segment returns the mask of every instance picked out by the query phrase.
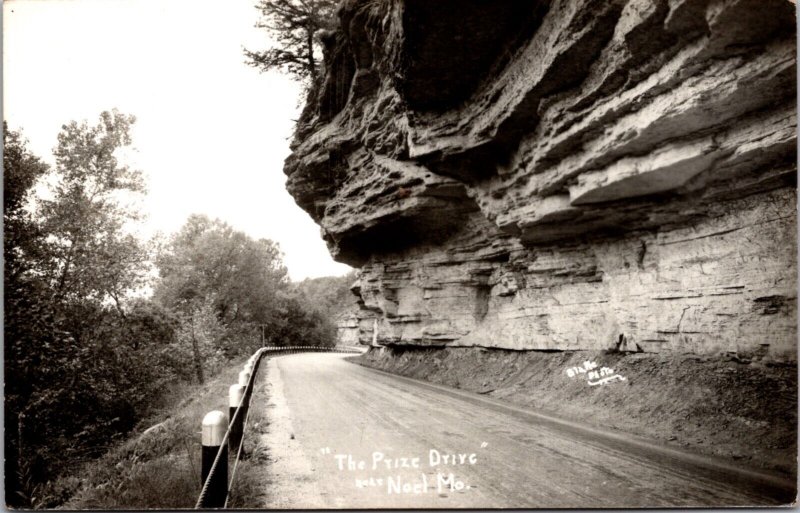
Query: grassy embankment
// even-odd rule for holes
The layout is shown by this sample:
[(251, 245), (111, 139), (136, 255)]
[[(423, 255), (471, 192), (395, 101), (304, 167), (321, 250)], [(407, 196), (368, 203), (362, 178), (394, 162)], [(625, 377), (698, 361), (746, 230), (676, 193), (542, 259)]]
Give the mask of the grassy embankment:
[[(67, 509), (162, 509), (193, 508), (200, 491), (200, 433), (202, 417), (210, 410), (228, 411), (228, 387), (236, 381), (245, 359), (229, 367), (203, 385), (177, 387), (173, 392), (174, 400), (145, 422), (126, 440), (99, 459), (78, 470), (74, 475), (61, 478), (48, 489), (70, 497), (61, 507)], [(266, 410), (257, 406), (266, 404), (266, 357), (262, 362), (257, 376), (245, 440), (245, 449), (249, 454), (248, 460), (240, 461), (229, 507), (258, 507), (251, 502), (257, 494), (258, 483), (248, 478), (248, 467), (266, 462), (266, 448), (256, 444), (266, 429)]]

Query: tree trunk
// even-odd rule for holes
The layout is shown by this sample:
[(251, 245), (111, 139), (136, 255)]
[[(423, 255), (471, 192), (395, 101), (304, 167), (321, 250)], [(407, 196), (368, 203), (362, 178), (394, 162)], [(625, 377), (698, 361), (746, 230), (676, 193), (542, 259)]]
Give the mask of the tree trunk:
[(123, 323), (125, 329), (128, 333), (130, 341), (129, 342), (132, 346), (133, 350), (138, 350), (139, 346), (138, 338), (135, 337), (135, 334), (133, 329), (128, 322), (128, 318), (122, 307), (118, 294), (109, 292), (109, 296), (113, 299), (116, 309), (120, 315), (122, 319)]
[(54, 296), (57, 300), (62, 298), (64, 294), (64, 290), (71, 263), (73, 246), (71, 246), (66, 259), (64, 267), (56, 290)]
[(195, 369), (197, 378), (200, 384), (204, 384), (204, 379), (202, 363), (201, 356), (197, 339), (195, 335), (194, 324), (194, 313), (191, 319), (191, 335), (193, 355)]
[(314, 31), (313, 27), (310, 25), (306, 27), (307, 37), (307, 51), (308, 67), (311, 75), (312, 83), (316, 81), (316, 68), (314, 56), (314, 52), (313, 39)]

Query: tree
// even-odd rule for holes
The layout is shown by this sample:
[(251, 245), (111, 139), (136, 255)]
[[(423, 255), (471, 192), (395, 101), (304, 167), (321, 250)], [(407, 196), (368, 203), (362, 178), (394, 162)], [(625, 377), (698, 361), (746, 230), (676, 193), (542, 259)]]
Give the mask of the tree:
[(220, 220), (212, 220), (203, 215), (191, 215), (181, 230), (173, 236), (170, 242), (156, 260), (161, 279), (156, 288), (155, 295), (162, 303), (187, 314), (199, 303), (210, 300), (220, 321), (227, 326), (237, 323), (259, 323), (268, 322), (276, 307), (275, 300), (277, 293), (288, 286), (287, 271), (282, 261), (279, 248), (274, 242), (264, 239), (255, 240)]
[(6, 458), (5, 481), (7, 504), (17, 507), (25, 504), (20, 478), (23, 473), (18, 465), (21, 442), (20, 415), (33, 388), (30, 377), (39, 363), (39, 355), (32, 349), (39, 345), (47, 345), (52, 341), (53, 327), (48, 314), (47, 290), (32, 270), (31, 262), (38, 253), (42, 242), (42, 236), (27, 207), (32, 190), (38, 179), (46, 173), (48, 167), (27, 149), (26, 142), (18, 132), (9, 130), (4, 121), (3, 181), (4, 193), (3, 215), (4, 223), (4, 304), (5, 438)]
[(4, 248), (5, 280), (17, 280), (23, 272), (29, 269), (31, 260), (37, 252), (41, 233), (31, 217), (28, 206), (32, 189), (38, 180), (47, 172), (48, 168), (39, 158), (30, 153), (26, 146), (26, 142), (17, 131), (9, 131), (5, 121), (3, 127), (4, 150), (3, 155), (3, 180)]
[(283, 314), (285, 293), (288, 286), (287, 271), (282, 262), (280, 250), (274, 242), (264, 239), (254, 239), (219, 220), (212, 220), (203, 215), (191, 215), (179, 232), (172, 237), (157, 259), (160, 277), (153, 296), (159, 303), (178, 312), (182, 319), (178, 337), (182, 347), (178, 348), (178, 353), (191, 355), (191, 365), (195, 370), (195, 377), (202, 382), (205, 375), (204, 366), (213, 362), (214, 358), (234, 355), (246, 350), (255, 344), (255, 334), (259, 325), (274, 325)]
[(182, 368), (192, 367), (196, 380), (201, 384), (205, 383), (206, 367), (214, 367), (222, 361), (223, 353), (218, 341), (224, 337), (224, 328), (220, 323), (216, 315), (211, 301), (205, 301), (196, 304), (182, 319), (177, 334), (177, 339), (172, 348), (174, 352), (173, 358), (177, 357), (184, 361)]
[(115, 111), (103, 112), (97, 125), (73, 122), (63, 126), (54, 153), (56, 165), (50, 177), (52, 198), (41, 200), (38, 212), (42, 229), (48, 236), (47, 256), (40, 265), (57, 299), (111, 299), (122, 313), (121, 301), (125, 294), (141, 284), (146, 270), (147, 252), (145, 247), (128, 229), (129, 225), (141, 219), (139, 213), (129, 205), (130, 201), (145, 190), (141, 173), (118, 162), (118, 151), (131, 145), (130, 129), (136, 118)]
[(15, 373), (24, 372), (33, 362), (33, 355), (27, 351), (34, 343), (45, 343), (54, 329), (48, 319), (49, 306), (46, 302), (46, 288), (36, 273), (34, 262), (41, 256), (44, 237), (28, 208), (32, 191), (36, 183), (47, 171), (47, 166), (27, 149), (25, 140), (15, 131), (10, 131), (4, 121), (3, 183), (4, 187), (3, 217), (4, 221), (4, 322), (6, 371), (7, 380), (6, 397), (14, 401), (17, 390), (24, 396), (28, 391), (25, 380)]
[(343, 276), (335, 277), (331, 276), (316, 278), (307, 278), (300, 282), (294, 284), (294, 288), (308, 307), (316, 310), (331, 322), (335, 324), (339, 316), (347, 312), (352, 312), (358, 309), (357, 298), (350, 289), (357, 277), (354, 270)]
[(322, 51), (319, 37), (321, 32), (335, 28), (335, 10), (338, 2), (334, 0), (260, 0), (256, 7), (261, 12), (261, 20), (254, 26), (266, 29), (275, 37), (278, 46), (262, 51), (244, 50), (247, 64), (262, 71), (279, 69), (302, 81), (310, 80), (312, 84), (317, 80)]
[(267, 345), (304, 345), (330, 347), (335, 345), (336, 326), (330, 319), (317, 309), (310, 306), (300, 294), (292, 293), (285, 298), (282, 316), (269, 326), (267, 334)]
[[(102, 113), (97, 126), (73, 122), (63, 126), (54, 153), (56, 164), (51, 170), (27, 151), (20, 135), (4, 127), (4, 188), (5, 325), (4, 338), (6, 381), (6, 487), (9, 503), (28, 508), (42, 503), (36, 487), (81, 460), (99, 454), (111, 439), (130, 430), (163, 384), (157, 362), (148, 358), (152, 351), (137, 350), (139, 342), (159, 337), (169, 339), (171, 327), (157, 312), (137, 308), (133, 319), (128, 320), (121, 304), (128, 293), (143, 281), (147, 251), (130, 232), (129, 225), (140, 218), (128, 201), (144, 190), (141, 174), (118, 162), (118, 151), (129, 145), (132, 117), (114, 111)], [(37, 182), (49, 184), (49, 195), (30, 201)]]

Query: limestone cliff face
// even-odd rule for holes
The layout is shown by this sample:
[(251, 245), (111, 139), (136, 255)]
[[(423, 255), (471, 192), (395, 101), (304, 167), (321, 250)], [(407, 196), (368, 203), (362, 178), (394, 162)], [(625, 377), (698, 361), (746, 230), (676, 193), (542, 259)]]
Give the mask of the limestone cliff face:
[(517, 349), (604, 349), (714, 353), (734, 352), (777, 359), (796, 359), (796, 46), (794, 5), (785, 0), (346, 0), (340, 8), (341, 28), (326, 39), (326, 81), (300, 125), (286, 167), (288, 190), (319, 224), (334, 258), (362, 269), (354, 291), (361, 297), (360, 336), (361, 343), (421, 346), (478, 346)]

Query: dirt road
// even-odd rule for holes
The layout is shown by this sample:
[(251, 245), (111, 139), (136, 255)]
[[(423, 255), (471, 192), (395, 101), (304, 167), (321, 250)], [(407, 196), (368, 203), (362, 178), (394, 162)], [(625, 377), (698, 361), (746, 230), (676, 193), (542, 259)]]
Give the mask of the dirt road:
[(302, 354), (271, 359), (268, 365), (270, 430), (267, 441), (270, 453), (268, 508), (476, 508), (721, 506), (783, 504), (794, 500), (793, 484), (769, 475), (735, 469), (724, 462), (656, 446), (647, 441), (615, 433), (603, 432), (515, 407), (479, 395), (390, 375), (350, 363), (338, 354)]

